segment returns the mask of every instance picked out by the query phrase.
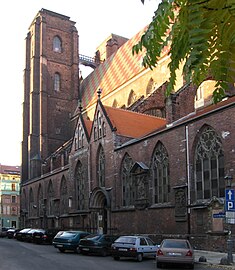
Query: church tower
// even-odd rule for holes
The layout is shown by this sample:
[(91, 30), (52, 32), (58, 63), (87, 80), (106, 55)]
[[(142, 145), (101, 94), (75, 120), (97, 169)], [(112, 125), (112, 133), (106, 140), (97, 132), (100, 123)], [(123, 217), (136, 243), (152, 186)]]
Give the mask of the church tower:
[(41, 167), (43, 160), (64, 143), (72, 137), (73, 129), (70, 117), (77, 105), (78, 95), (78, 81), (79, 77), (78, 62), (78, 35), (75, 23), (68, 17), (42, 8), (35, 17), (29, 28), (29, 31), (26, 38), (26, 58), (24, 74), (24, 90), (23, 113), (23, 130), (22, 153), (22, 180), (23, 182), (41, 175)]

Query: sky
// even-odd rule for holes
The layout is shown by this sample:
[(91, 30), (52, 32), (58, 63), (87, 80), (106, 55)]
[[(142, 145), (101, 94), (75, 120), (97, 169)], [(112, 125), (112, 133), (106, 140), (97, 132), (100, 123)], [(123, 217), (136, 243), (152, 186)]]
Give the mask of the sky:
[[(1, 103), (0, 108), (1, 125), (0, 132), (0, 164), (17, 166), (21, 164), (22, 119), (23, 87), (23, 71), (25, 67), (25, 39), (30, 25), (37, 13), (43, 8), (56, 12), (69, 17), (72, 21), (76, 22), (79, 38), (79, 53), (85, 55), (93, 57), (98, 46), (112, 33), (128, 38), (132, 37), (148, 24), (151, 22), (154, 12), (157, 8), (160, 0), (145, 0), (144, 6), (140, 0), (47, 0), (9, 0), (2, 2), (1, 7), (0, 25), (1, 39), (0, 45), (1, 57), (1, 80), (0, 99)], [(83, 77), (88, 73), (85, 69), (82, 73)]]

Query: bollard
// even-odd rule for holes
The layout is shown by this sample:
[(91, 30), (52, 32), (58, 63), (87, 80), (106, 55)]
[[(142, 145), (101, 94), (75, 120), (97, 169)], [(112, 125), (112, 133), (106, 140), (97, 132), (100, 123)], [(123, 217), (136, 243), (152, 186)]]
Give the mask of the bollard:
[(227, 247), (228, 253), (227, 255), (228, 263), (231, 264), (233, 263), (233, 256), (232, 252), (233, 248), (233, 241), (232, 239), (228, 239), (227, 242)]

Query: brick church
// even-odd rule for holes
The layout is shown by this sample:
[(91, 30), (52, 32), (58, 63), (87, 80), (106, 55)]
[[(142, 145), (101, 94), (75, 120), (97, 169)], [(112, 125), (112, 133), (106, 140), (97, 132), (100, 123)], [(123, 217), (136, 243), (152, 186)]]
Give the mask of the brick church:
[[(146, 69), (141, 65), (142, 54), (132, 55), (132, 48), (143, 35), (145, 28), (130, 39), (112, 34), (98, 47), (92, 58), (80, 56), (78, 32), (74, 22), (68, 17), (42, 8), (31, 22), (26, 39), (26, 57), (24, 73), (24, 85), (21, 196), (21, 227), (27, 227), (87, 230), (93, 232), (120, 234), (147, 234), (159, 242), (165, 237), (189, 237), (196, 248), (206, 248), (216, 250), (225, 249), (227, 235), (230, 230), (235, 233), (233, 221), (235, 217), (224, 218), (225, 190), (228, 183), (226, 179), (234, 177), (235, 157), (235, 91), (232, 85), (225, 99), (216, 105), (211, 100), (215, 82), (209, 77), (198, 87), (186, 83), (179, 71), (176, 87), (169, 97), (164, 96), (169, 77), (169, 49), (164, 50), (158, 65), (154, 70)], [(79, 70), (81, 64), (92, 66), (93, 70), (87, 77), (83, 78)], [(216, 219), (219, 212), (222, 217)]]

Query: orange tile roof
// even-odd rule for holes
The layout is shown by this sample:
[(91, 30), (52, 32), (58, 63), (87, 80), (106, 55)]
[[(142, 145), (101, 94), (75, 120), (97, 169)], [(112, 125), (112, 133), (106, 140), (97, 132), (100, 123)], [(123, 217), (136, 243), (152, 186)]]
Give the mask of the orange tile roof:
[(86, 127), (88, 135), (89, 138), (91, 133), (93, 121), (87, 119), (83, 119), (85, 127)]
[(134, 138), (138, 138), (150, 133), (154, 131), (162, 128), (166, 126), (166, 120), (162, 118), (152, 116), (135, 112), (130, 111), (111, 107), (107, 106), (104, 106), (105, 111), (113, 126), (113, 128), (116, 128), (116, 134), (124, 136)]

